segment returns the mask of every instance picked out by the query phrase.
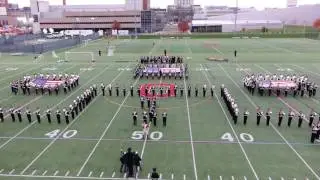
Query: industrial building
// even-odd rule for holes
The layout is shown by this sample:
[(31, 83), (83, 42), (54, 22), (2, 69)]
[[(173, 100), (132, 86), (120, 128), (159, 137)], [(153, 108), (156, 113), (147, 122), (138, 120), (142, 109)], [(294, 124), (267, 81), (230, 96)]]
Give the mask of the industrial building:
[(30, 8), (28, 7), (19, 8), (17, 4), (12, 4), (8, 3), (8, 0), (0, 0), (0, 27), (8, 25), (16, 26), (18, 25), (18, 21), (17, 18), (20, 17), (25, 17), (28, 21), (30, 17), (31, 18)]
[(150, 9), (150, 0), (126, 0), (126, 4), (106, 5), (67, 5), (67, 2), (64, 0), (64, 6), (51, 6), (48, 1), (31, 0), (31, 12), (34, 17), (34, 22), (33, 29), (34, 33), (39, 33), (42, 29), (53, 28), (55, 31), (69, 29), (81, 29), (104, 30), (111, 33), (113, 23), (116, 21), (120, 24), (120, 30), (127, 30), (131, 33), (140, 32), (153, 32), (161, 29), (166, 21), (162, 19), (166, 17), (163, 10)]
[(226, 32), (241, 31), (244, 29), (260, 29), (264, 27), (271, 29), (281, 29), (285, 25), (311, 26), (312, 26), (315, 20), (320, 17), (320, 5), (305, 5), (303, 6), (295, 7), (279, 9), (267, 9), (263, 11), (254, 11), (238, 13), (238, 14), (233, 13), (217, 16), (208, 17), (207, 19), (196, 19), (192, 21), (192, 32)]

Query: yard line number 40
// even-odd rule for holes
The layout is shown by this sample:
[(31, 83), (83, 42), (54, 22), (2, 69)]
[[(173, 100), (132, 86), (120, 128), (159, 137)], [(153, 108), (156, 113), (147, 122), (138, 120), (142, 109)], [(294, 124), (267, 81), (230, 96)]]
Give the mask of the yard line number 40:
[[(247, 133), (241, 133), (239, 136), (241, 141), (249, 143), (254, 142), (254, 139), (252, 135)], [(231, 133), (227, 132), (228, 133), (224, 133), (221, 137), (222, 140), (226, 140), (230, 142), (234, 142), (234, 138)]]
[(63, 135), (60, 138), (68, 139), (71, 138), (77, 134), (77, 130), (68, 130), (64, 132), (60, 132), (62, 131), (60, 129), (56, 129), (56, 130), (46, 133), (45, 136), (48, 136), (50, 138), (55, 138), (61, 135)]

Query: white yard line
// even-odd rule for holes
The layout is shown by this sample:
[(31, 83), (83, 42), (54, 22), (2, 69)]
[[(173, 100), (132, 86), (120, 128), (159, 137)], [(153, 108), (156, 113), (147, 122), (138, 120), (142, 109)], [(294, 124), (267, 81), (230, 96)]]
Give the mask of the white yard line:
[(48, 170), (45, 170), (42, 175), (42, 176), (46, 175), (47, 171)]
[[(106, 127), (99, 139), (95, 145), (92, 150), (89, 154), (85, 161), (82, 165), (77, 174), (77, 176), (80, 176), (81, 173), (88, 162), (90, 160), (96, 149), (98, 147), (102, 140), (105, 135), (111, 126), (114, 120), (115, 119), (122, 108), (124, 104), (129, 96), (129, 93), (128, 93), (125, 98), (122, 102), (118, 108), (116, 112)], [(149, 55), (149, 56), (151, 55), (157, 44), (150, 50)], [(133, 86), (135, 86), (139, 80), (139, 78), (134, 82)], [(144, 148), (143, 149), (141, 157), (141, 159), (144, 151)], [(144, 147), (146, 147), (145, 146), (145, 142), (143, 146)], [(159, 41), (162, 42), (162, 40)]]
[(272, 178), (270, 177), (268, 177), (268, 180), (272, 180)]
[(162, 180), (162, 173), (160, 173), (159, 178), (161, 180)]
[[(147, 141), (147, 137), (145, 137), (144, 140), (142, 148), (140, 155), (140, 157), (143, 161), (143, 158), (146, 146)], [(136, 174), (136, 178), (138, 178), (140, 173), (140, 168), (139, 166), (137, 173)], [(159, 85), (160, 84), (162, 83), (162, 77), (160, 77)], [(152, 124), (150, 123), (149, 122), (149, 127), (152, 127), (150, 125)], [(151, 128), (149, 128), (149, 130), (150, 131)], [(148, 135), (149, 133), (148, 131)]]
[(64, 176), (68, 176), (70, 173), (69, 169), (65, 174)]
[[(27, 103), (20, 107), (18, 108), (21, 109), (22, 109), (27, 106), (39, 99), (43, 97), (44, 96), (39, 96), (33, 99)], [(13, 97), (13, 95), (10, 96), (10, 97), (4, 100), (1, 100), (0, 102), (6, 101), (7, 100)], [(75, 65), (71, 67), (64, 70), (64, 71), (68, 69), (74, 68), (76, 65)], [(3, 117), (6, 118), (10, 116), (10, 114), (7, 114), (7, 115)], [(10, 88), (9, 85), (8, 87), (4, 87), (6, 88)], [(1, 92), (1, 88), (0, 90)], [(1, 150), (1, 146), (0, 148)]]
[[(313, 101), (318, 104), (320, 103), (319, 100), (315, 99), (316, 98), (310, 97), (308, 96), (306, 92), (305, 96), (309, 98)], [(276, 64), (273, 65), (277, 67), (279, 67), (277, 68), (283, 69), (280, 65)], [(261, 68), (263, 67), (261, 66), (260, 66)], [(292, 66), (294, 66), (293, 64)], [(298, 65), (297, 67), (299, 67)], [(265, 69), (264, 67), (263, 69)], [(303, 67), (302, 69), (304, 69)], [(308, 72), (310, 72), (309, 70)], [(299, 70), (298, 69), (298, 71), (299, 71)], [(268, 72), (268, 71), (267, 70), (267, 72)], [(300, 70), (300, 72), (301, 72), (301, 71)]]
[(234, 176), (231, 176), (231, 179), (234, 180)]
[[(190, 142), (192, 154), (193, 165), (195, 180), (198, 180), (198, 176), (196, 162), (194, 146), (192, 130), (191, 123), (190, 111), (188, 97), (187, 98), (187, 93), (183, 93), (185, 94), (186, 106), (188, 122), (189, 134), (190, 138)], [(187, 89), (185, 75), (183, 79), (184, 83), (184, 87), (185, 91)]]
[[(77, 122), (78, 118), (81, 117), (82, 114), (88, 110), (90, 105), (94, 104), (93, 102), (97, 100), (99, 98), (97, 97), (94, 99), (93, 99), (92, 103), (89, 104), (86, 109), (83, 110), (85, 111), (80, 112), (78, 116), (69, 124), (61, 131), (61, 133), (52, 140), (38, 155), (38, 156), (31, 161), (24, 169), (21, 173), (22, 174), (35, 162), (52, 146), (67, 129), (76, 122)], [(99, 73), (94, 77), (85, 84), (91, 83), (93, 79), (95, 79), (105, 72), (110, 66), (109, 66), (104, 69), (104, 70)], [(111, 81), (113, 81), (119, 77), (122, 73), (124, 71), (122, 71)], [(80, 89), (79, 87), (78, 91)], [(100, 95), (99, 93), (98, 97), (99, 95)]]
[(10, 78), (13, 77), (23, 74), (25, 74), (27, 72), (32, 71), (38, 68), (41, 68), (47, 65), (48, 64), (45, 64), (31, 68), (26, 69), (23, 71), (19, 71), (19, 73), (15, 73), (11, 75), (7, 76), (5, 76), (5, 78), (0, 79), (0, 83), (1, 82)]
[(5, 170), (3, 169), (1, 169), (0, 172), (0, 174)]
[[(111, 66), (112, 65), (108, 66), (103, 70), (99, 73), (84, 84), (82, 85), (77, 89), (65, 98), (62, 100), (57, 104), (50, 109), (52, 109), (57, 107), (61, 104), (67, 100), (77, 92), (83, 87), (90, 83), (95, 79), (105, 72), (105, 71), (111, 67)], [(26, 130), (36, 123), (36, 121), (33, 121), (33, 122), (21, 130), (11, 138), (9, 139), (0, 146), (0, 150), (1, 149), (13, 140), (18, 136), (24, 132)], [(26, 106), (32, 103), (35, 100), (33, 100), (28, 103), (24, 105), (21, 107), (19, 108), (21, 109)], [(40, 116), (42, 117), (46, 116), (44, 115)], [(6, 117), (10, 115), (8, 113), (8, 115)], [(41, 97), (43, 96), (38, 96)]]
[(172, 172), (171, 176), (171, 180), (175, 179), (174, 178), (174, 174)]
[[(278, 130), (273, 124), (274, 123), (270, 123), (271, 125), (271, 126), (283, 140), (291, 149), (299, 158), (312, 173), (317, 179), (320, 179), (319, 175), (314, 171), (311, 167), (304, 159), (295, 149), (287, 140)], [(229, 74), (229, 73), (225, 71), (223, 67), (220, 65), (218, 65), (224, 72), (227, 76), (239, 89), (243, 94), (255, 108), (259, 108), (258, 107), (252, 100), (241, 88), (233, 79)], [(267, 118), (264, 116), (263, 114), (264, 118)]]
[[(79, 170), (77, 174), (77, 176), (80, 176), (81, 173), (88, 162), (101, 142), (103, 138), (111, 126), (113, 122), (122, 108), (128, 98), (130, 94), (128, 93), (118, 108), (116, 112), (110, 121), (101, 135), (99, 139), (93, 148), (84, 162)], [(139, 80), (139, 78), (136, 78), (138, 79), (134, 82), (133, 86), (135, 86)]]
[[(215, 91), (214, 92), (215, 97), (218, 101), (216, 102), (218, 102), (226, 119), (227, 119), (229, 125), (233, 133), (236, 138), (241, 150), (247, 161), (249, 165), (252, 172), (257, 180), (259, 179), (257, 174), (247, 154), (245, 150), (240, 142), (240, 140), (236, 132), (231, 123), (229, 118), (224, 109), (219, 97), (217, 95)], [(209, 84), (210, 88), (212, 85), (211, 81), (208, 77), (206, 73), (207, 72), (202, 71)], [(203, 68), (202, 64), (201, 63), (201, 68)]]
[(88, 175), (88, 177), (91, 177), (92, 173), (92, 171), (90, 171)]
[(222, 180), (222, 176), (219, 176), (219, 179)]
[[(293, 110), (295, 113), (299, 113), (299, 111), (297, 110), (281, 98), (277, 97), (278, 100), (280, 101), (289, 108)], [(271, 72), (262, 67), (262, 66), (255, 64), (255, 66), (266, 72), (271, 73)], [(305, 120), (303, 121), (309, 122), (309, 121), (306, 117), (302, 118)]]
[(14, 173), (15, 169), (13, 169), (7, 174), (12, 175)]
[(186, 175), (184, 174), (183, 176), (183, 180), (186, 180)]
[[(55, 176), (59, 173), (58, 169), (57, 172), (56, 170), (53, 176)], [(22, 174), (22, 173), (21, 172), (21, 174)]]
[[(101, 178), (104, 174), (104, 172), (101, 172), (99, 177)], [(112, 175), (113, 178), (115, 176), (115, 172), (113, 172)]]
[(248, 177), (244, 176), (244, 180), (247, 180), (247, 178)]
[(37, 170), (35, 170), (30, 174), (33, 175), (35, 174)]
[[(4, 87), (0, 88), (0, 92), (6, 89), (10, 89), (10, 87), (7, 83)], [(63, 70), (64, 72), (77, 66), (78, 65), (74, 65), (70, 67)], [(21, 77), (17, 78), (17, 79), (21, 79), (19, 78)], [(20, 90), (20, 89), (19, 88), (19, 90)]]
[(7, 98), (3, 99), (0, 100), (0, 103), (4, 102), (12, 98), (14, 96), (12, 95)]
[[(51, 179), (67, 179), (65, 180), (72, 179), (76, 179), (93, 180), (129, 180), (126, 178), (114, 178), (106, 177), (102, 178), (96, 177), (87, 177), (69, 176), (57, 176), (57, 175), (59, 171), (57, 171), (57, 174), (52, 176), (44, 176), (38, 175), (34, 176), (28, 175), (14, 175), (4, 174), (0, 174), (0, 177), (13, 177), (24, 178), (28, 178), (37, 179), (35, 178), (41, 179), (41, 178), (46, 180)], [(147, 179), (134, 179), (137, 180), (149, 180)]]
[[(143, 159), (143, 157), (145, 150), (147, 139), (147, 135), (144, 139), (143, 145), (140, 155), (141, 153), (140, 157), (141, 155), (141, 159)], [(137, 178), (138, 178), (139, 172), (141, 170), (138, 170), (136, 177)], [(151, 128), (151, 121), (149, 124), (149, 128), (150, 126)], [(148, 133), (149, 135), (150, 128), (149, 129)]]
[[(192, 157), (194, 173), (194, 177), (195, 179), (193, 180), (198, 180), (198, 175), (196, 162), (194, 146), (193, 137), (191, 121), (190, 112), (189, 103), (187, 93), (184, 93), (185, 97), (186, 105), (187, 114), (188, 124), (189, 133), (191, 149), (192, 153)], [(187, 89), (186, 80), (185, 76), (183, 76), (184, 88), (186, 91)]]
[(258, 40), (253, 40), (254, 42), (258, 42), (257, 43), (262, 45), (265, 46), (269, 47), (271, 49), (275, 49), (280, 50), (284, 52), (287, 52), (297, 54), (302, 54), (302, 53), (290, 50), (286, 48), (282, 48), (274, 45), (274, 44), (272, 45), (268, 44), (265, 40), (263, 43)]
[(211, 180), (211, 178), (209, 174), (207, 177), (207, 180)]

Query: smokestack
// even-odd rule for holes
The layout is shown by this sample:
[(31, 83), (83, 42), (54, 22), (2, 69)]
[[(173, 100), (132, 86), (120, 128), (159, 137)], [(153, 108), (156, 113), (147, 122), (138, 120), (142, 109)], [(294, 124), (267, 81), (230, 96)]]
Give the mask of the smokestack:
[(66, 3), (66, 0), (63, 0), (63, 4), (65, 7)]

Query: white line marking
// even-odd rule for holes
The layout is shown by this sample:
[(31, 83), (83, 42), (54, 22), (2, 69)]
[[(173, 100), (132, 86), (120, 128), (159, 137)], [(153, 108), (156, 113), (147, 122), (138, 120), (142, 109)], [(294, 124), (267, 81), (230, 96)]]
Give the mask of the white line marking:
[[(287, 140), (278, 130), (273, 124), (272, 122), (271, 125), (271, 126), (277, 133), (285, 142), (292, 150), (308, 168), (313, 174), (317, 179), (320, 179), (319, 175), (316, 173), (315, 172), (310, 166), (303, 158), (293, 147)], [(218, 64), (218, 65), (224, 72), (227, 76), (239, 89), (249, 101), (255, 108), (259, 108), (258, 107), (252, 100), (240, 87), (224, 69), (221, 65)], [(263, 114), (264, 118), (267, 118), (264, 116)]]
[(268, 177), (268, 180), (272, 180), (272, 178), (270, 177)]
[(293, 180), (296, 180), (296, 178), (293, 178)]
[[(320, 103), (318, 100), (312, 97), (311, 96), (311, 100), (318, 104)], [(279, 68), (282, 68), (280, 65), (276, 64), (273, 65), (277, 67)], [(302, 69), (306, 69), (304, 68), (300, 67), (296, 65), (291, 65)], [(306, 70), (307, 72), (312, 73), (314, 73), (308, 70)], [(305, 96), (308, 97), (309, 97), (306, 92)], [(304, 71), (298, 70), (299, 71), (305, 73)], [(264, 68), (260, 66), (260, 68), (266, 69)], [(304, 119), (307, 121), (308, 121), (306, 118)], [(266, 72), (270, 72), (268, 71), (266, 70)]]
[[(224, 115), (227, 120), (230, 127), (233, 132), (233, 133), (236, 138), (241, 150), (242, 150), (243, 154), (245, 157), (254, 175), (257, 180), (259, 179), (257, 174), (247, 154), (245, 150), (240, 142), (239, 138), (231, 123), (229, 118), (225, 111), (221, 102), (219, 98), (216, 93), (215, 91), (214, 94), (222, 110)], [(210, 86), (211, 88), (212, 84), (209, 78), (208, 77), (206, 72), (202, 71)], [(201, 63), (201, 68), (203, 68), (203, 66)], [(218, 64), (220, 68), (222, 67)]]
[(66, 176), (68, 176), (70, 172), (69, 170), (68, 170), (65, 175)]
[[(294, 108), (289, 104), (281, 98), (277, 97), (278, 101), (279, 100), (284, 104), (295, 112), (295, 113), (299, 113), (299, 111)], [(266, 72), (271, 73), (271, 72), (259, 65), (255, 64), (255, 66)], [(304, 119), (303, 117), (304, 121), (309, 122), (309, 121), (305, 116)], [(282, 68), (280, 66), (278, 66), (278, 67)], [(275, 65), (276, 66), (277, 68), (277, 65)]]
[(59, 173), (58, 169), (57, 172), (56, 170), (53, 176), (55, 176)]
[(126, 173), (124, 173), (123, 178), (126, 178)]
[[(94, 153), (96, 149), (101, 142), (103, 138), (111, 126), (113, 122), (122, 108), (124, 104), (128, 98), (130, 94), (131, 93), (127, 93), (126, 97), (124, 99), (120, 105), (119, 106), (116, 112), (112, 118), (109, 122), (99, 139), (88, 156), (85, 161), (82, 165), (80, 169), (77, 174), (77, 176), (79, 176), (90, 159)], [(137, 83), (139, 79), (138, 77), (137, 79), (134, 83), (133, 85), (134, 87)], [(124, 72), (123, 70), (122, 72)]]
[(219, 176), (219, 179), (222, 180), (222, 176)]
[(162, 179), (162, 174), (161, 172), (159, 178), (160, 176), (160, 180)]
[(148, 173), (147, 178), (148, 179), (150, 179), (150, 173)]
[(234, 180), (234, 176), (231, 176), (231, 179)]
[[(101, 172), (100, 177), (99, 175), (100, 179), (104, 174), (104, 172)], [(112, 179), (115, 175), (115, 172), (113, 172), (112, 177)]]
[(174, 179), (174, 174), (172, 172), (171, 177), (172, 180)]
[[(61, 176), (44, 176), (36, 175), (38, 176), (24, 175), (18, 175), (16, 174), (12, 175), (4, 174), (0, 174), (0, 177), (19, 177), (35, 179), (36, 178), (42, 178), (48, 180), (49, 178), (54, 179), (75, 179), (80, 180), (78, 179), (91, 180), (126, 180), (123, 178), (113, 178), (107, 177), (103, 178), (93, 177), (84, 177), (68, 176), (69, 177)], [(139, 180), (148, 180), (146, 179), (136, 179)]]
[[(36, 123), (36, 121), (33, 121), (33, 122), (21, 130), (11, 138), (9, 139), (0, 146), (0, 150), (1, 149), (17, 137), (21, 134), (26, 130), (32, 126), (32, 125)], [(56, 105), (52, 107), (52, 109), (57, 107), (69, 98), (78, 91), (80, 90), (80, 88), (78, 89), (70, 94), (70, 95), (65, 98), (57, 104)], [(42, 97), (43, 96), (40, 96), (32, 100), (26, 104), (20, 107), (19, 109), (23, 109), (22, 108), (27, 106), (36, 100)], [(89, 80), (89, 82), (81, 86), (82, 87), (90, 82)], [(9, 116), (9, 114), (5, 116), (5, 118)], [(43, 118), (46, 115), (42, 115)]]
[(282, 178), (281, 176), (281, 180), (284, 180), (283, 176)]
[(43, 176), (45, 176), (47, 172), (47, 170), (45, 170), (42, 175)]
[(0, 174), (5, 170), (3, 169), (1, 169), (0, 172)]
[[(143, 157), (145, 150), (147, 141), (147, 137), (145, 137), (144, 140), (142, 148), (140, 155), (141, 157), (139, 158), (143, 159)], [(139, 167), (136, 174), (136, 178), (138, 178), (140, 173), (140, 167)], [(149, 55), (150, 56), (158, 43), (150, 50)], [(162, 82), (162, 77), (160, 77), (160, 81), (159, 84), (163, 83)], [(159, 42), (159, 45), (162, 41), (161, 39)], [(150, 121), (149, 125), (150, 128), (152, 126), (150, 126), (151, 122)], [(149, 133), (149, 132), (151, 128), (150, 129), (149, 127), (148, 135)]]
[(244, 176), (244, 180), (247, 180), (247, 178), (248, 177)]
[[(13, 77), (17, 76), (21, 74), (25, 74), (26, 72), (32, 72), (33, 70), (41, 68), (47, 65), (48, 64), (42, 64), (44, 65), (37, 66), (30, 68), (28, 68), (23, 71), (19, 71), (19, 73), (15, 73), (11, 75), (7, 76), (4, 76), (5, 78), (0, 79), (0, 83), (1, 82), (10, 78)], [(32, 73), (28, 73), (30, 74)]]
[[(316, 73), (313, 72), (305, 69), (305, 68), (292, 64), (290, 65), (293, 66), (304, 70), (305, 71), (297, 70), (304, 73), (307, 72), (317, 74), (315, 75), (320, 76), (320, 74)], [(305, 93), (305, 96), (311, 98), (311, 100), (318, 104), (320, 104), (320, 101), (312, 97), (310, 97), (306, 94), (308, 93)], [(277, 64), (274, 64), (274, 66), (281, 68), (281, 66)]]
[(320, 76), (320, 74), (316, 72), (311, 71), (307, 69), (306, 69), (303, 67), (293, 64), (290, 65), (298, 68), (301, 69), (302, 69), (310, 73), (314, 74), (318, 76)]
[[(51, 147), (60, 136), (62, 134), (72, 125), (76, 122), (77, 122), (78, 118), (82, 116), (81, 115), (89, 109), (88, 106), (89, 106), (95, 103), (92, 102), (81, 112), (79, 114), (72, 122), (63, 129), (59, 135), (55, 138), (39, 153), (37, 157), (32, 160), (24, 169), (22, 172), (23, 173), (35, 162)], [(86, 83), (87, 84), (91, 83), (92, 80), (95, 79), (105, 72), (110, 66), (108, 66), (103, 70)], [(122, 73), (119, 73), (112, 81), (116, 80), (116, 78)], [(95, 101), (99, 98), (97, 97), (92, 101)], [(76, 91), (69, 95), (69, 96), (73, 95)], [(68, 98), (65, 98), (61, 103), (65, 100)], [(80, 89), (81, 88), (77, 89), (80, 90)], [(99, 96), (101, 93), (98, 95)], [(55, 105), (56, 106), (59, 104)], [(35, 120), (34, 122), (36, 122)]]
[(12, 98), (14, 96), (12, 95), (7, 98), (0, 100), (0, 103), (4, 102)]
[(90, 171), (88, 175), (88, 177), (91, 177), (92, 173), (92, 171)]
[[(187, 93), (183, 93), (185, 94), (186, 105), (188, 121), (189, 134), (190, 138), (190, 142), (192, 153), (193, 164), (195, 180), (198, 180), (197, 168), (196, 163), (195, 153), (194, 146), (192, 130), (191, 123), (190, 112), (188, 98)], [(184, 83), (184, 89), (186, 90), (187, 88), (186, 83), (186, 79), (184, 75), (183, 79)]]
[(183, 176), (183, 180), (186, 180), (186, 175), (184, 174)]
[(207, 177), (208, 180), (211, 180), (211, 178), (209, 174)]
[(13, 174), (15, 170), (16, 169), (12, 169), (9, 173), (9, 175)]
[(294, 51), (284, 48), (279, 47), (274, 45), (275, 44), (271, 45), (266, 43), (268, 42), (263, 42), (263, 43), (258, 40), (254, 40), (254, 42), (256, 42), (265, 46), (267, 46), (271, 49), (275, 49), (280, 50), (286, 52), (298, 54), (302, 54), (302, 53)]
[(35, 170), (30, 174), (33, 175), (35, 174), (37, 170)]

